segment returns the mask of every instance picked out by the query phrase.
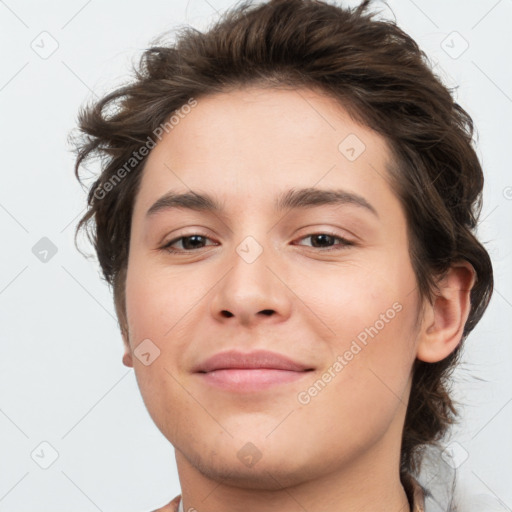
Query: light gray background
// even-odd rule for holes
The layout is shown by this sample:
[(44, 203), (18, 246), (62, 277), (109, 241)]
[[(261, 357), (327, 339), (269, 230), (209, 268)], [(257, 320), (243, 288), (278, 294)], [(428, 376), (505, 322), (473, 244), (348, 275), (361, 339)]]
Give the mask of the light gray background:
[[(57, 0), (47, 2), (0, 0), (0, 38), (2, 60), (0, 68), (0, 138), (1, 144), (0, 229), (3, 237), (0, 255), (0, 511), (148, 511), (160, 506), (180, 492), (172, 447), (154, 425), (143, 404), (132, 370), (121, 365), (122, 346), (109, 289), (100, 278), (97, 262), (83, 258), (73, 246), (73, 232), (78, 217), (83, 213), (85, 194), (73, 177), (73, 157), (65, 139), (75, 124), (77, 109), (88, 98), (100, 96), (126, 79), (132, 58), (136, 58), (155, 36), (185, 23), (203, 29), (233, 2), (229, 0), (148, 0), (144, 2)], [(512, 510), (512, 345), (510, 341), (512, 311), (511, 262), (512, 176), (510, 170), (512, 87), (510, 69), (512, 1), (390, 0), (398, 24), (419, 42), (448, 86), (458, 86), (456, 98), (472, 115), (479, 133), (478, 150), (486, 173), (483, 219), (479, 233), (495, 262), (496, 292), (484, 318), (467, 341), (463, 367), (456, 374), (456, 395), (465, 405), (461, 424), (445, 456), (457, 470), (465, 496), (480, 495), (482, 505), (471, 510)], [(32, 250), (43, 236), (51, 240), (58, 252), (41, 261)], [(52, 463), (53, 449), (59, 456), (46, 470), (41, 467)], [(378, 1), (387, 17), (393, 14)]]

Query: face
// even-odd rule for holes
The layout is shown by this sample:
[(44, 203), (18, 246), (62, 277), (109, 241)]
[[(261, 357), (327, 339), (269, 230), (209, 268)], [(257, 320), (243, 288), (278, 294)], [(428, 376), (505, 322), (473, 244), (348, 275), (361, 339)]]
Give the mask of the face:
[[(389, 150), (381, 136), (353, 121), (335, 101), (313, 90), (246, 89), (205, 97), (164, 136), (148, 157), (134, 206), (126, 285), (126, 306), (129, 336), (123, 362), (133, 366), (145, 404), (156, 425), (175, 447), (178, 461), (216, 480), (228, 478), (235, 485), (258, 488), (297, 483), (382, 453), (398, 457), (416, 347), (416, 321), (420, 302), (409, 255), (405, 214), (388, 181)], [(258, 368), (249, 369), (236, 357), (207, 365), (209, 357), (235, 350)], [(269, 351), (294, 361), (298, 366), (287, 369), (271, 358), (256, 359), (255, 351)], [(193, 193), (207, 195), (218, 208), (204, 200), (193, 202), (175, 195)]]

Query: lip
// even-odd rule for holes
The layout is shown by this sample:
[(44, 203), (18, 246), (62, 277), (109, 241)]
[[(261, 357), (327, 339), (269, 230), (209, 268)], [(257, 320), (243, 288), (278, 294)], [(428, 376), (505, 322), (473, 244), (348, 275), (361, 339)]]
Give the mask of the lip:
[(284, 355), (264, 350), (259, 350), (247, 353), (234, 350), (228, 350), (214, 355), (198, 365), (194, 370), (206, 384), (230, 391), (247, 392), (264, 390), (277, 385), (293, 382), (303, 378), (313, 369), (311, 366), (295, 361)]
[(218, 353), (202, 362), (193, 369), (196, 372), (204, 373), (216, 370), (231, 369), (266, 369), (285, 370), (299, 372), (312, 369), (310, 365), (306, 365), (295, 361), (288, 357), (278, 353), (265, 350), (258, 350), (246, 353), (235, 350), (230, 350)]

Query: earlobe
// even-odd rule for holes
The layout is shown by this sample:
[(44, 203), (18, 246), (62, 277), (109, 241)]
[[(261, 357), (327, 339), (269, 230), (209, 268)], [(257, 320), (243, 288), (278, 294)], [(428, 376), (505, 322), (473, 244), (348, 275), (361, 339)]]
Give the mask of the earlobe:
[(125, 349), (125, 353), (123, 354), (122, 361), (123, 364), (128, 367), (133, 367), (133, 361), (132, 357), (131, 352), (129, 349)]
[(122, 362), (125, 366), (129, 367), (133, 367), (132, 351), (129, 342), (128, 338), (128, 334), (124, 330), (122, 333), (123, 344), (124, 346), (124, 353), (122, 358)]
[(428, 304), (425, 308), (417, 350), (417, 359), (426, 362), (437, 362), (442, 360), (455, 350), (461, 340), (463, 332), (471, 307), (470, 294), (476, 279), (476, 273), (472, 265), (468, 261), (454, 263), (447, 273), (438, 283), (439, 292), (432, 304)]

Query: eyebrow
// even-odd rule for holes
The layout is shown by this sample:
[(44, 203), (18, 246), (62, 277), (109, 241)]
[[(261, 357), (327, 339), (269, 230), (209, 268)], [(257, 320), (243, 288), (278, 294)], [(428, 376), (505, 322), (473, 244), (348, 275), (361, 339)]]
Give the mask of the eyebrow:
[[(311, 188), (292, 189), (280, 195), (274, 203), (274, 207), (277, 212), (289, 209), (303, 209), (327, 205), (354, 205), (364, 209), (379, 217), (378, 212), (365, 198), (355, 193), (339, 189), (335, 190)], [(224, 205), (211, 195), (192, 191), (184, 193), (178, 193), (170, 191), (158, 199), (147, 211), (146, 217), (150, 217), (162, 211), (177, 208), (218, 213), (222, 213)]]

